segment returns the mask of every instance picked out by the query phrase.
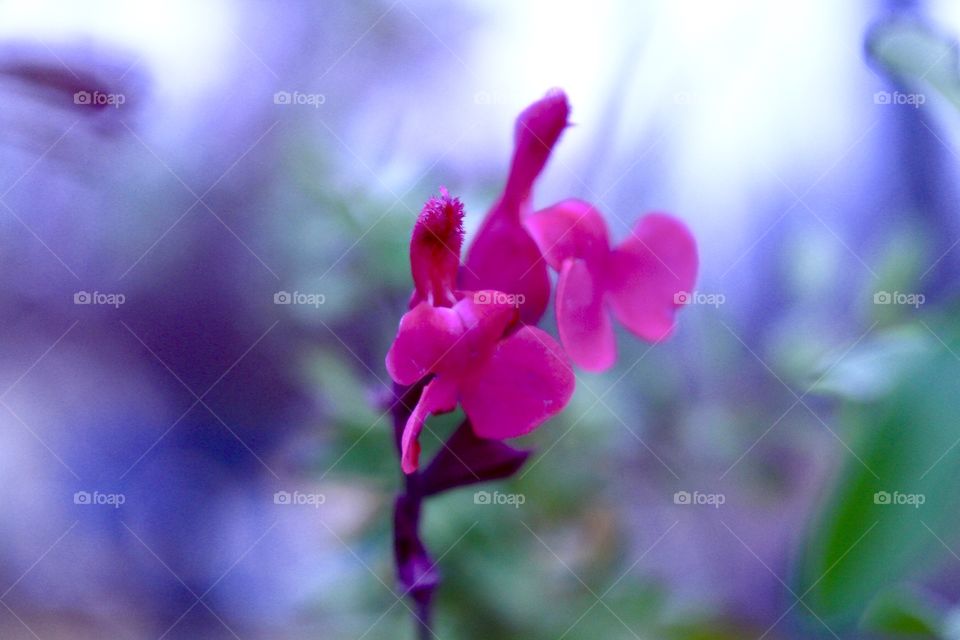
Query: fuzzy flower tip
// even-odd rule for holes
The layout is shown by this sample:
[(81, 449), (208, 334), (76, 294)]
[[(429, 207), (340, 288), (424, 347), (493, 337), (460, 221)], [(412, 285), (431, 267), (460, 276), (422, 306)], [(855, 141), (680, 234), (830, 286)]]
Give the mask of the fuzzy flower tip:
[(410, 245), (410, 257), (412, 274), (418, 300), (426, 300), (438, 306), (451, 306), (455, 301), (454, 292), (464, 232), (463, 227), (464, 207), (460, 200), (450, 196), (445, 188), (441, 188), (439, 196), (430, 198), (424, 206), (415, 224)]

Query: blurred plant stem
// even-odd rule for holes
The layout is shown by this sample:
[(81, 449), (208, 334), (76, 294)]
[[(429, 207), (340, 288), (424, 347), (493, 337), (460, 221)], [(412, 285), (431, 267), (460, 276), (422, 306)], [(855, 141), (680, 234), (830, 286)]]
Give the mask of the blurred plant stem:
[[(439, 584), (439, 575), (420, 538), (420, 526), (421, 506), (425, 496), (421, 480), (421, 471), (405, 475), (404, 491), (397, 497), (394, 514), (394, 547), (397, 577), (403, 591), (402, 597), (410, 596), (414, 603), (413, 614), (419, 640), (426, 640), (433, 635), (430, 624), (433, 595)], [(424, 386), (419, 384), (411, 387), (395, 386), (395, 399), (391, 409), (398, 455), (400, 451), (403, 430)]]

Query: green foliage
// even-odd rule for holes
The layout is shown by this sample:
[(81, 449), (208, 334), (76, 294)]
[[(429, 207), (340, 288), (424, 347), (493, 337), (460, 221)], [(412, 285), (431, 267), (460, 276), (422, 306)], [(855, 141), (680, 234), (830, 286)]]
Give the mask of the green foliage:
[(798, 567), (795, 590), (835, 630), (851, 630), (883, 586), (928, 575), (929, 571), (938, 567), (938, 559), (951, 556), (947, 547), (957, 542), (951, 533), (956, 527), (957, 481), (960, 477), (960, 354), (960, 328), (951, 322), (920, 321), (929, 337), (921, 354), (886, 370), (895, 381), (892, 390), (881, 398), (867, 403), (851, 402), (843, 412), (844, 436), (851, 442), (852, 453), (845, 459), (831, 496), (811, 530)]
[(927, 638), (932, 639), (942, 638), (942, 624), (943, 612), (931, 603), (930, 598), (914, 590), (903, 587), (885, 589), (876, 597), (865, 612), (860, 625), (865, 631), (896, 637), (907, 637), (917, 639)]

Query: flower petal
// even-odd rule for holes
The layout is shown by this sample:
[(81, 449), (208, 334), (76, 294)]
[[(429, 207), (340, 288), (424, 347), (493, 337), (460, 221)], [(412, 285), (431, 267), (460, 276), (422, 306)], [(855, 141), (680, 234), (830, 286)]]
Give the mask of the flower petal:
[(534, 327), (524, 326), (515, 333), (501, 341), (494, 353), (486, 363), (460, 383), (460, 402), (477, 435), (483, 438), (502, 439), (521, 436), (531, 431), (564, 408), (572, 395), (575, 382), (572, 370), (559, 344), (545, 332)]
[(401, 440), (401, 464), (403, 472), (407, 474), (414, 473), (418, 469), (420, 450), (419, 435), (428, 416), (444, 413), (451, 411), (456, 407), (456, 385), (444, 375), (438, 375), (425, 386), (419, 400), (410, 415), (405, 425)]
[(517, 120), (515, 132), (515, 148), (510, 171), (502, 197), (490, 211), (480, 228), (468, 253), (465, 265), (460, 274), (461, 289), (473, 290), (494, 289), (512, 295), (523, 296), (520, 315), (523, 322), (534, 325), (541, 318), (549, 300), (550, 286), (546, 268), (537, 245), (521, 224), (522, 213), (528, 208), (533, 183), (543, 169), (554, 145), (567, 125), (569, 110), (566, 96), (561, 90), (554, 90), (522, 112)]
[(560, 271), (565, 260), (572, 258), (582, 258), (593, 264), (601, 264), (609, 250), (609, 244), (606, 224), (601, 214), (591, 204), (571, 198), (539, 211), (524, 219), (524, 224), (540, 249), (544, 257), (553, 269)]
[(595, 277), (591, 273), (585, 261), (571, 259), (564, 262), (558, 282), (556, 304), (558, 328), (561, 341), (567, 353), (576, 364), (589, 371), (604, 371), (613, 365), (616, 360), (616, 344), (611, 319), (604, 305), (604, 296)]
[(441, 367), (437, 371), (459, 378), (490, 356), (507, 330), (518, 319), (518, 311), (515, 306), (499, 303), (489, 296), (492, 292), (480, 292), (473, 294), (467, 292), (466, 296), (457, 303), (452, 309), (459, 319), (463, 332), (460, 338), (450, 346), (442, 359)]
[(607, 266), (606, 283), (609, 301), (616, 316), (631, 332), (648, 341), (657, 341), (665, 338), (673, 331), (675, 310), (683, 304), (677, 298), (678, 293), (691, 291), (695, 283), (698, 266), (696, 242), (688, 229), (681, 221), (664, 214), (649, 214), (639, 221), (632, 236), (612, 252)]
[(545, 97), (530, 105), (518, 116), (515, 129), (515, 148), (508, 180), (504, 191), (503, 200), (517, 207), (528, 199), (533, 183), (543, 169), (554, 146), (567, 125), (570, 108), (565, 94), (562, 90), (553, 89)]
[(479, 352), (495, 345), (511, 325), (517, 320), (518, 312), (517, 306), (501, 298), (502, 292), (486, 290), (469, 293), (453, 307), (467, 333), (464, 342), (469, 343), (471, 357), (476, 358), (482, 356)]
[(459, 315), (452, 308), (434, 307), (427, 302), (422, 302), (401, 317), (397, 335), (389, 350), (386, 359), (386, 368), (391, 378), (399, 384), (410, 385), (416, 382), (429, 373), (439, 370), (446, 361), (453, 347), (464, 333), (465, 329)]
[(535, 242), (519, 222), (507, 216), (490, 214), (470, 247), (465, 265), (460, 272), (460, 289), (476, 291), (488, 289), (497, 290), (522, 300), (519, 306), (521, 319), (524, 323), (535, 324), (542, 316), (548, 304), (550, 293), (550, 284), (546, 265)]

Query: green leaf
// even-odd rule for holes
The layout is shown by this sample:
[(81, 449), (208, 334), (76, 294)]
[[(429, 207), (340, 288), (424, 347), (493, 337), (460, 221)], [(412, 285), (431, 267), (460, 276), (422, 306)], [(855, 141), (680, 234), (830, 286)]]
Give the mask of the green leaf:
[(914, 589), (900, 586), (882, 591), (868, 607), (861, 621), (861, 628), (866, 631), (885, 635), (904, 636), (915, 638), (941, 638), (941, 621), (945, 613), (926, 596)]
[(794, 576), (797, 594), (838, 633), (852, 629), (880, 589), (888, 585), (923, 576), (931, 564), (944, 557), (955, 563), (945, 545), (957, 545), (950, 533), (956, 529), (957, 483), (960, 478), (960, 349), (960, 327), (928, 321), (917, 326), (928, 333), (935, 347), (905, 370), (894, 387), (884, 398), (865, 404), (850, 404), (842, 414), (842, 427), (836, 433), (850, 448), (825, 508), (811, 527)]
[(817, 393), (835, 394), (843, 398), (859, 401), (868, 401), (888, 395), (911, 369), (915, 368), (920, 359), (926, 357), (936, 348), (935, 339), (922, 325), (911, 325), (882, 332), (872, 339), (865, 340), (849, 352), (838, 362), (825, 364), (824, 371), (814, 385), (813, 391)]

